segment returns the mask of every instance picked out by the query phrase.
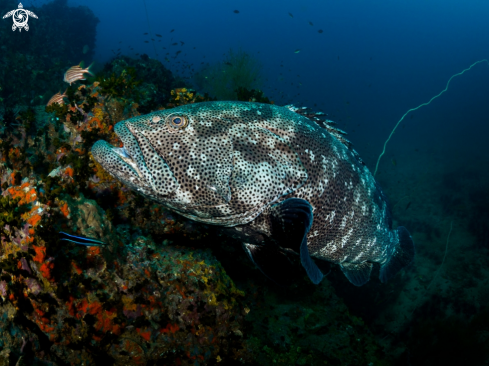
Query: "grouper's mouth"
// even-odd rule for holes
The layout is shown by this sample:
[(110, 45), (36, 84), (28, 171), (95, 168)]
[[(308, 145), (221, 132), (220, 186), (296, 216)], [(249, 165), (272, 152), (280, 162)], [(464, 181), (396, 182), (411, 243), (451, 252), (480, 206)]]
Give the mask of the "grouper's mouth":
[(146, 186), (150, 186), (149, 182), (152, 180), (152, 176), (146, 168), (136, 137), (128, 130), (126, 123), (123, 121), (116, 124), (113, 131), (118, 135), (122, 143), (122, 147), (115, 147), (107, 142), (102, 140), (96, 142), (92, 147), (92, 155), (97, 162), (101, 164), (106, 171), (124, 183), (140, 189)]
[[(140, 192), (161, 196), (166, 196), (175, 191), (179, 186), (171, 170), (164, 159), (155, 150), (143, 132), (126, 121), (121, 121), (115, 125), (114, 131), (122, 141), (123, 147), (115, 147), (103, 140), (97, 141), (92, 148), (92, 155), (95, 160), (100, 163), (105, 170), (123, 183)], [(160, 179), (155, 179), (155, 171)]]
[(145, 179), (138, 165), (131, 155), (124, 146), (121, 148), (115, 147), (103, 140), (99, 140), (93, 145), (91, 150), (93, 158), (109, 173), (124, 183), (133, 186), (141, 187), (144, 183)]

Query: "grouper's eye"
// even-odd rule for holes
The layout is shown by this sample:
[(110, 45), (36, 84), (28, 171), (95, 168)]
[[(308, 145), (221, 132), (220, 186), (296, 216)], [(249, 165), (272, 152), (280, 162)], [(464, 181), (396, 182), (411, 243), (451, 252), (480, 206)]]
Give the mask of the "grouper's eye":
[(170, 125), (172, 128), (181, 129), (185, 128), (188, 124), (188, 120), (185, 116), (179, 115), (174, 115), (170, 117)]

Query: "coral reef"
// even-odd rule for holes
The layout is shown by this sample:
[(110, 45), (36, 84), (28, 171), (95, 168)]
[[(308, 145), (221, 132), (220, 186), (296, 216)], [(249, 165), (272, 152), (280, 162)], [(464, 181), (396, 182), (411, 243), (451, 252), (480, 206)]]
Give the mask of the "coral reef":
[[(149, 239), (140, 236), (132, 240), (125, 235), (123, 226), (113, 231), (118, 234), (109, 249), (61, 247), (54, 257), (47, 257), (45, 246), (33, 246), (34, 253), (19, 251), (11, 257), (11, 266), (5, 266), (0, 285), (3, 301), (1, 312), (10, 316), (2, 328), (4, 332), (14, 323), (18, 326), (18, 337), (4, 338), (3, 348), (18, 349), (22, 337), (28, 340), (29, 355), (23, 356), (28, 360), (41, 359), (63, 364), (100, 364), (107, 362), (117, 365), (145, 365), (151, 360), (159, 360), (170, 365), (193, 365), (196, 359), (204, 364), (212, 358), (228, 359), (245, 352), (242, 344), (243, 310), (239, 303), (244, 294), (235, 287), (220, 265), (208, 251), (192, 250), (166, 245), (157, 246)], [(90, 229), (91, 220), (87, 220), (83, 231)], [(90, 205), (88, 201), (81, 200), (78, 207)], [(92, 221), (101, 218), (88, 214)]]

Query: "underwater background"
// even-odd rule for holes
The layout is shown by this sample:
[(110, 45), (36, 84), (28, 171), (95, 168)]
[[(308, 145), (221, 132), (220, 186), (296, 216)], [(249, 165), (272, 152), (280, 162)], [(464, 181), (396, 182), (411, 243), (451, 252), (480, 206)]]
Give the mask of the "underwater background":
[[(399, 1), (155, 1), (32, 1), (21, 4), (38, 17), (28, 17), (29, 30), (12, 30), (12, 16), (0, 20), (0, 239), (0, 365), (380, 365), (489, 364), (489, 62), (488, 1), (421, 0)], [(298, 263), (295, 283), (287, 289), (277, 286), (252, 265), (239, 243), (220, 235), (217, 228), (187, 220), (125, 188), (90, 157), (90, 147), (100, 138), (119, 144), (112, 128), (117, 122), (156, 110), (209, 100), (238, 100), (308, 107), (327, 114), (347, 136), (384, 190), (393, 208), (394, 226), (403, 225), (410, 231), (416, 246), (416, 260), (385, 285), (380, 283), (376, 267), (370, 281), (360, 288), (350, 284), (336, 265), (319, 285), (312, 284)], [(111, 245), (87, 247), (61, 240), (60, 231), (93, 237)], [(81, 63), (94, 74), (69, 84), (63, 81), (66, 70)], [(1, 16), (20, 7), (18, 1), (0, 0)], [(382, 157), (384, 144), (399, 121)], [(59, 92), (58, 102), (47, 104)]]

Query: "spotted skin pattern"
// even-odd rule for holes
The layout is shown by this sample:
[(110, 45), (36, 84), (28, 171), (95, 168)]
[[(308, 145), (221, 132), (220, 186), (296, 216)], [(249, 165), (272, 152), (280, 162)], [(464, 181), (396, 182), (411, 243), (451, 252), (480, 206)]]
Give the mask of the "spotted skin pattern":
[(372, 262), (385, 263), (399, 248), (399, 233), (392, 229), (391, 217), (386, 198), (366, 166), (361, 162), (356, 153), (332, 133), (309, 119), (287, 108), (268, 104), (241, 102), (204, 102), (155, 112), (120, 122), (115, 126), (115, 131), (123, 142), (124, 148), (115, 148), (104, 141), (98, 141), (92, 148), (93, 157), (111, 174), (132, 189), (192, 220), (231, 228), (245, 242), (258, 245), (266, 238), (273, 237), (271, 218), (276, 204), (293, 197), (309, 201), (313, 211), (313, 224), (307, 235), (307, 248), (311, 257), (339, 264), (344, 271), (351, 267), (366, 266), (369, 275)]

